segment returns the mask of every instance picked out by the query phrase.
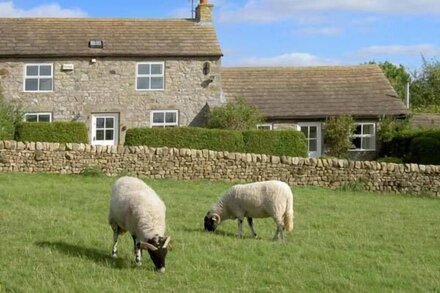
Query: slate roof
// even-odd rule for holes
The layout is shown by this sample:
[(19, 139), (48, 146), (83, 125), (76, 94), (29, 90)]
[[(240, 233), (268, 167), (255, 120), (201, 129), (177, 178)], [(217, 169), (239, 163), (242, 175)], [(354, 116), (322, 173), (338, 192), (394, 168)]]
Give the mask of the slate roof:
[(324, 118), (335, 115), (348, 114), (355, 117), (370, 118), (375, 118), (385, 115), (401, 116), (407, 114), (407, 110), (378, 65), (361, 65), (357, 66), (338, 66), (304, 67), (222, 68), (222, 77), (223, 91), (227, 100), (240, 96), (245, 98), (259, 109), (266, 118), (273, 119)]
[(416, 113), (415, 115), (414, 113), (410, 120), (411, 124), (413, 127), (432, 128), (440, 128), (440, 114), (436, 113)]
[[(79, 18), (75, 19), (57, 18), (0, 18), (0, 57), (79, 57), (83, 56), (90, 57), (108, 57), (112, 56), (125, 57), (152, 57), (223, 56), (212, 24), (200, 24), (191, 19), (101, 19)], [(104, 49), (92, 49), (87, 46), (90, 39), (101, 39), (104, 43)]]

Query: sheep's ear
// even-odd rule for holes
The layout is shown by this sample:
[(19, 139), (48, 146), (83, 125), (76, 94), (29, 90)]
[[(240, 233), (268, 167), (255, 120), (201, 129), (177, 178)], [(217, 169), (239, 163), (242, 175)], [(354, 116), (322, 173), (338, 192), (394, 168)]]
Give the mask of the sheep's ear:
[(141, 242), (140, 247), (141, 245), (141, 249), (154, 251), (158, 250), (158, 248), (151, 244), (147, 242)]
[(168, 236), (165, 241), (163, 245), (163, 248), (167, 248), (168, 245), (171, 239), (170, 236)]

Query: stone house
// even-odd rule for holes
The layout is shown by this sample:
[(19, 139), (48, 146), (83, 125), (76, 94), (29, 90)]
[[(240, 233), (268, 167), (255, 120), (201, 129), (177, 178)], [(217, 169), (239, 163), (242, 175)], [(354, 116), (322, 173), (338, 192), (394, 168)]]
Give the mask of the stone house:
[(303, 131), (307, 137), (310, 157), (318, 157), (324, 153), (323, 131), (325, 118), (336, 115), (352, 114), (358, 122), (358, 129), (353, 141), (352, 155), (374, 155), (376, 148), (377, 121), (382, 116), (404, 117), (408, 112), (377, 65), (297, 68), (221, 68), (222, 53), (212, 21), (212, 5), (206, 0), (200, 0), (194, 19), (161, 19), (157, 20), (121, 19), (0, 19), (0, 84), (5, 98), (22, 103), (26, 121), (83, 121), (88, 125), (90, 143), (104, 145), (124, 144), (126, 129), (134, 127), (160, 127), (203, 126), (206, 112), (211, 105), (218, 105), (238, 96), (243, 96), (263, 113), (268, 122), (258, 127), (272, 129), (293, 128)]

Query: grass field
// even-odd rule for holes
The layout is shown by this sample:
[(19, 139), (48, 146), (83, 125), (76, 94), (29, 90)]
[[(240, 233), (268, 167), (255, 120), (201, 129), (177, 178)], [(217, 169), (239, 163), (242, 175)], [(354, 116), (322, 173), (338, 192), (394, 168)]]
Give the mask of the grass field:
[(399, 291), (416, 292), (440, 292), (440, 200), (436, 199), (335, 191), (313, 188), (295, 188), (295, 228), (283, 243), (271, 242), (276, 227), (271, 219), (255, 219), (255, 228), (261, 239), (251, 239), (248, 227), (244, 225), (245, 239), (235, 239), (236, 223), (231, 221), (224, 222), (216, 233), (205, 233), (202, 229), (203, 215), (231, 183), (202, 181), (146, 180), (160, 194), (167, 206), (168, 233), (172, 236), (172, 249), (167, 258), (167, 272), (163, 274), (155, 273), (148, 255), (144, 253), (142, 266), (136, 267), (133, 262), (131, 237), (124, 235), (119, 245), (119, 257), (116, 261), (110, 257), (112, 233), (107, 223), (108, 204), (111, 186), (116, 178), (51, 175), (0, 174), (0, 291), (37, 292), (116, 292), (140, 291), (151, 292), (158, 290), (169, 292), (308, 292), (312, 291), (367, 292)]

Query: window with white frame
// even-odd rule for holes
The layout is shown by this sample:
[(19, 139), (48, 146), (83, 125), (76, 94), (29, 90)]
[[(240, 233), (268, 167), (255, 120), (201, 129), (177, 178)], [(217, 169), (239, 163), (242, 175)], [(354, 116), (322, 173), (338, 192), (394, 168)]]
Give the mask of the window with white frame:
[(24, 70), (24, 92), (49, 92), (53, 91), (53, 64), (26, 64)]
[(272, 130), (273, 128), (272, 124), (257, 124), (257, 129), (262, 130)]
[(136, 90), (141, 91), (145, 91), (164, 90), (164, 62), (144, 62), (136, 64)]
[(352, 145), (350, 150), (355, 151), (374, 151), (376, 148), (376, 130), (375, 123), (355, 123), (356, 128), (354, 133), (352, 137)]
[(25, 113), (24, 118), (25, 121), (28, 122), (52, 122), (52, 114), (50, 113)]
[(178, 111), (176, 110), (165, 110), (163, 111), (152, 111), (150, 117), (150, 123), (151, 127), (163, 127), (161, 128), (168, 127), (178, 127)]

